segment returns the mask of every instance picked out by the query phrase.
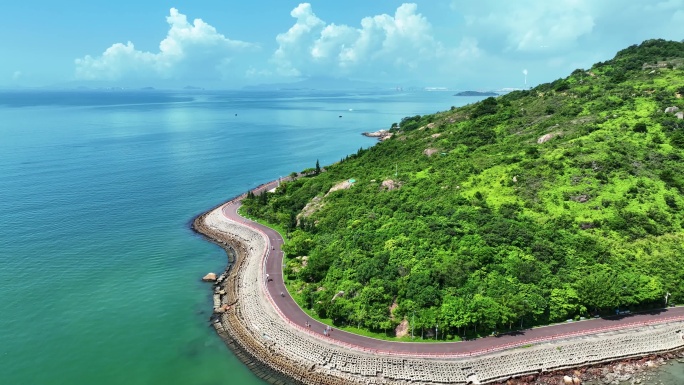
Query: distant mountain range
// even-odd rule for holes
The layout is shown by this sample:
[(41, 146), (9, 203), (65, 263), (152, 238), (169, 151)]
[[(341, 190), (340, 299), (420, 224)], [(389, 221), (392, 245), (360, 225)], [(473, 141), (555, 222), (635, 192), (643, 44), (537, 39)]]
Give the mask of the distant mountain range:
[(472, 91), (463, 91), (455, 94), (454, 96), (499, 96), (499, 94), (495, 92), (487, 91), (488, 92)]

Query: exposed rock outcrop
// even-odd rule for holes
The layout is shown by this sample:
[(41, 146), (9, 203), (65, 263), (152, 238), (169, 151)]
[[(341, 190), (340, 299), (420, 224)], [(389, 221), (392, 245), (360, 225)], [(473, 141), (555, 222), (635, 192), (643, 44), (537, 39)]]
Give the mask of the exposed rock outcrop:
[(298, 225), (301, 218), (306, 218), (310, 216), (321, 209), (324, 205), (323, 198), (333, 192), (339, 190), (345, 189), (349, 189), (353, 184), (351, 180), (347, 180), (340, 182), (333, 186), (329, 190), (323, 197), (317, 196), (311, 199), (297, 216)]
[(423, 154), (429, 157), (438, 152), (438, 150), (434, 148), (428, 148), (423, 151)]
[(581, 194), (581, 195), (571, 197), (571, 200), (575, 201), (579, 203), (584, 203), (588, 201), (591, 197), (589, 195), (585, 194)]
[(399, 182), (390, 179), (383, 181), (381, 184), (381, 188), (389, 191), (397, 189), (401, 187), (401, 185)]
[(409, 334), (410, 330), (410, 326), (408, 320), (404, 319), (399, 323), (395, 329), (395, 333), (396, 337), (400, 338), (405, 336)]
[(215, 273), (211, 272), (207, 274), (202, 278), (202, 281), (209, 282), (214, 282), (217, 280), (217, 276)]
[(387, 130), (382, 129), (374, 132), (363, 132), (362, 135), (368, 137), (374, 137), (378, 139), (379, 141), (383, 141), (389, 139), (393, 134)]
[(306, 218), (318, 211), (323, 207), (323, 201), (321, 196), (315, 196), (309, 201), (297, 216), (298, 225), (301, 218)]
[(332, 187), (330, 189), (326, 194), (326, 196), (332, 192), (344, 189), (349, 189), (352, 185), (353, 184), (350, 180), (346, 180), (341, 182), (340, 182), (335, 185)]
[(556, 133), (552, 133), (546, 134), (542, 136), (537, 139), (537, 143), (540, 144), (544, 143), (556, 137), (561, 135), (561, 133), (557, 132)]

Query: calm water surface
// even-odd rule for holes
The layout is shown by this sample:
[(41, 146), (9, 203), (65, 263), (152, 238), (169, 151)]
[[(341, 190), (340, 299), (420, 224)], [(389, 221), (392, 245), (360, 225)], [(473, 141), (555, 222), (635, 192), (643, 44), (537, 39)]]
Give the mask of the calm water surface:
[(47, 384), (180, 384), (184, 385), (253, 384), (262, 383), (236, 359), (208, 325), (211, 307), (210, 288), (198, 279), (207, 272), (223, 270), (227, 260), (222, 250), (191, 233), (188, 222), (197, 214), (260, 183), (315, 165), (316, 159), (326, 165), (375, 142), (359, 133), (387, 127), (405, 116), (435, 112), (476, 100), (452, 97), (450, 93), (208, 92), (187, 93), (153, 92), (0, 92), (0, 263), (0, 385)]
[[(376, 142), (359, 134), (387, 127), (405, 116), (435, 112), (477, 100), (453, 97), (450, 93), (202, 92), (191, 93), (151, 92), (0, 92), (0, 265), (0, 385), (102, 384), (252, 385), (262, 383), (234, 357), (208, 325), (211, 305), (210, 288), (198, 280), (205, 272), (222, 270), (227, 262), (223, 251), (190, 232), (189, 223), (196, 214), (263, 182), (315, 165), (318, 158), (323, 166)], [(668, 367), (666, 384), (683, 384), (681, 366)]]

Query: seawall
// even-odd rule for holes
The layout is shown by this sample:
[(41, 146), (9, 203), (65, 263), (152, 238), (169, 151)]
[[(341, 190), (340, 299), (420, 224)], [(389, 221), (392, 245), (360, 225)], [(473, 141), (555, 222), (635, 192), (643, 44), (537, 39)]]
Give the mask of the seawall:
[(641, 325), (630, 329), (564, 339), (470, 357), (442, 355), (433, 357), (380, 353), (357, 346), (343, 346), (315, 335), (300, 327), (291, 324), (279, 313), (274, 301), (264, 289), (265, 282), (261, 271), (267, 247), (266, 236), (257, 229), (228, 220), (218, 207), (196, 218), (193, 224), (195, 230), (227, 249), (232, 248), (235, 252), (235, 261), (220, 277), (214, 288), (214, 307), (216, 314), (212, 322), (218, 333), (242, 361), (260, 377), (273, 384), (426, 384), (480, 384), (500, 382), (515, 377), (537, 374), (678, 350), (684, 347), (683, 331), (684, 325), (681, 321), (658, 325)]

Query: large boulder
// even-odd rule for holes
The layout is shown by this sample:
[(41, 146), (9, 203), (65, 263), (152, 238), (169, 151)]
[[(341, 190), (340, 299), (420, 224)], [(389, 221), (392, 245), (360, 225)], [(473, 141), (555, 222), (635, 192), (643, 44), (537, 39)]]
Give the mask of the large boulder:
[(202, 281), (209, 282), (214, 282), (217, 280), (217, 276), (215, 273), (211, 272), (207, 274), (202, 278)]
[(438, 152), (438, 150), (434, 148), (428, 148), (423, 151), (423, 154), (429, 157)]
[(401, 185), (399, 182), (390, 179), (383, 181), (381, 184), (381, 188), (389, 191), (394, 190), (401, 187)]
[(556, 137), (561, 135), (561, 133), (560, 132), (556, 132), (554, 133), (549, 133), (542, 136), (537, 139), (537, 143), (540, 144), (544, 143)]

